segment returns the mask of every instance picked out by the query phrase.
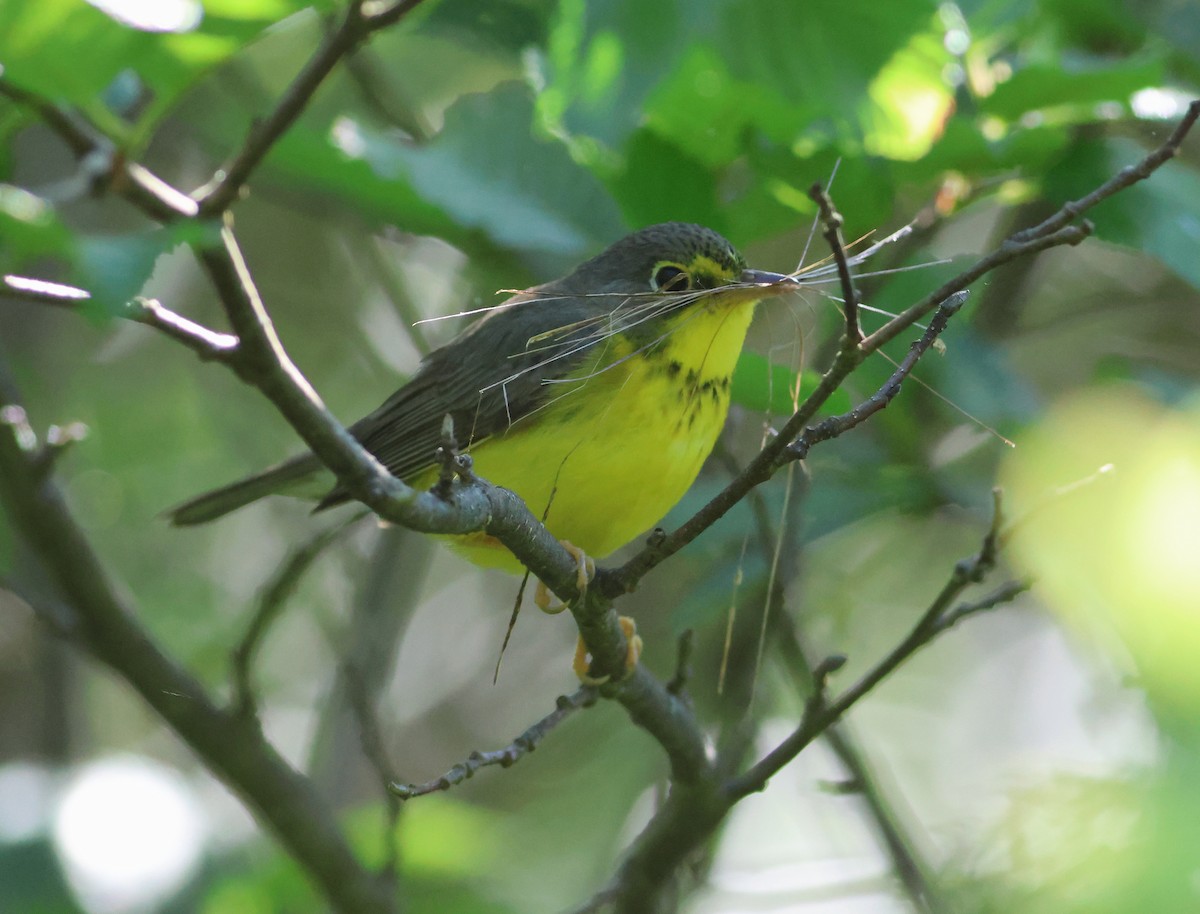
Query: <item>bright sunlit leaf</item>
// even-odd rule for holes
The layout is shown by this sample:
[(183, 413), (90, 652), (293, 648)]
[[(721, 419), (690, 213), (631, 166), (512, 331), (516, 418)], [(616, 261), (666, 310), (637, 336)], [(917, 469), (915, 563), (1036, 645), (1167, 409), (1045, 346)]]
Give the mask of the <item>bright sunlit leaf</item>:
[[(1018, 513), (1040, 503), (1020, 530), (1013, 547), (1021, 563), (1038, 578), (1040, 592), (1074, 626), (1117, 641), (1132, 659), (1143, 682), (1160, 702), (1200, 710), (1200, 560), (1200, 409), (1169, 410), (1130, 388), (1101, 388), (1068, 399), (1054, 407), (1034, 430), (1021, 438), (1004, 471), (1012, 509)], [(1096, 477), (1097, 469), (1110, 465), (1113, 469)]]

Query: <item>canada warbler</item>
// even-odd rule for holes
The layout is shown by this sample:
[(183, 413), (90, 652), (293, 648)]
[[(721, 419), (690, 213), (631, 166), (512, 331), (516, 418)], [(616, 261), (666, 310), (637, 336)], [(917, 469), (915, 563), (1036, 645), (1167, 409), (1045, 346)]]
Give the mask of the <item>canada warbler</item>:
[[(442, 437), (444, 416), (451, 415), (461, 450), (471, 453), (477, 475), (516, 492), (554, 535), (592, 556), (604, 557), (656, 523), (687, 491), (715, 443), (728, 411), (731, 377), (758, 299), (796, 288), (790, 276), (747, 270), (743, 258), (724, 237), (702, 226), (673, 222), (648, 227), (625, 237), (563, 278), (520, 292), (487, 313), (449, 343), (429, 355), (413, 377), (376, 410), (350, 427), (352, 434), (395, 476), (419, 488), (431, 485), (439, 475), (434, 456)], [(313, 454), (305, 454), (181, 504), (168, 515), (177, 526), (204, 523), (274, 493), (319, 495), (312, 483), (325, 486), (321, 509), (350, 499)], [(450, 539), (478, 564), (521, 570), (515, 558), (493, 538), (478, 533)]]

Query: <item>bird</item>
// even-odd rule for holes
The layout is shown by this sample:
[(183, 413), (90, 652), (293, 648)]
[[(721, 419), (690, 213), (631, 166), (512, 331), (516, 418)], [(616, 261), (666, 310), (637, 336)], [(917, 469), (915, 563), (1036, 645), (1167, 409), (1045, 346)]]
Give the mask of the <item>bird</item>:
[[(415, 487), (433, 486), (441, 472), (436, 455), (450, 425), (461, 452), (471, 455), (474, 474), (513, 491), (579, 559), (584, 588), (595, 558), (604, 558), (656, 524), (686, 494), (714, 446), (727, 418), (733, 373), (758, 301), (797, 289), (795, 276), (749, 269), (739, 251), (717, 231), (692, 223), (666, 222), (632, 232), (561, 278), (515, 293), (424, 359), (417, 372), (379, 407), (349, 427), (351, 434), (394, 476)], [(187, 526), (209, 522), (272, 494), (316, 495), (318, 511), (350, 500), (351, 496), (310, 452), (189, 500), (167, 512), (173, 525)], [(522, 565), (499, 541), (481, 532), (448, 538), (454, 548), (479, 565), (521, 573)]]

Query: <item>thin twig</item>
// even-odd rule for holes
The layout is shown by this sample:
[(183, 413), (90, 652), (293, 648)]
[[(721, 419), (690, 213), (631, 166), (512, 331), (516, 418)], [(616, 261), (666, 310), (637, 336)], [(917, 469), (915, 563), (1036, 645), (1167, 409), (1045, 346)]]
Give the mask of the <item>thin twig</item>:
[(1013, 241), (1020, 243), (1053, 234), (1107, 198), (1149, 177), (1160, 167), (1178, 154), (1186, 137), (1200, 117), (1200, 98), (1190, 102), (1187, 110), (1167, 140), (1135, 165), (1127, 166), (1099, 187), (1081, 198), (1063, 205), (1056, 213), (1037, 225), (1019, 232), (1012, 236)]
[(418, 5), (422, 0), (407, 0), (378, 13), (366, 14), (364, 0), (353, 0), (348, 5), (339, 26), (325, 36), (318, 48), (289, 86), (268, 116), (252, 126), (241, 148), (233, 157), (227, 166), (217, 172), (209, 183), (192, 194), (202, 218), (221, 214), (232, 205), (255, 170), (277, 142), (308, 106), (319, 87), (339, 63), (374, 31), (395, 23)]
[(835, 261), (842, 291), (845, 326), (844, 333), (844, 345), (857, 346), (863, 341), (863, 335), (859, 317), (859, 300), (849, 268), (842, 231), (844, 219), (836, 209), (828, 192), (820, 183), (814, 183), (807, 194), (817, 205), (820, 212), (823, 235)]
[(534, 750), (544, 737), (575, 711), (595, 704), (599, 693), (595, 687), (583, 686), (570, 695), (558, 697), (554, 711), (533, 725), (508, 745), (500, 749), (484, 752), (472, 752), (468, 758), (452, 767), (443, 776), (421, 784), (408, 784), (392, 783), (389, 788), (395, 796), (404, 801), (437, 792), (446, 790), (470, 778), (481, 768), (498, 765), (506, 769)]
[(691, 676), (691, 660), (695, 641), (693, 629), (689, 628), (683, 631), (678, 639), (675, 672), (672, 678), (666, 685), (667, 691), (673, 695), (680, 696), (684, 691)]
[[(203, 685), (168, 656), (137, 621), (138, 613), (115, 582), (72, 515), (61, 490), (49, 479), (39, 478), (32, 451), (21, 444), (19, 430), (0, 421), (0, 500), (14, 529), (50, 575), (77, 623), (71, 631), (93, 656), (117, 673), (172, 727), (210, 769), (231, 785), (325, 894), (331, 909), (369, 914), (395, 914), (395, 898), (351, 851), (330, 809), (305, 776), (291, 767), (267, 741), (257, 723), (217, 706)], [(0, 382), (0, 410), (20, 405), (9, 386)]]
[[(822, 736), (848, 774), (856, 795), (863, 803), (895, 872), (916, 910), (932, 914), (945, 910), (936, 884), (930, 877), (930, 869), (919, 853), (916, 843), (894, 813), (846, 722), (838, 720), (825, 730)], [(772, 614), (771, 643), (781, 655), (783, 668), (792, 678), (801, 694), (810, 694), (814, 687), (814, 667), (793, 620), (783, 609), (784, 579), (792, 579), (794, 572), (785, 565), (768, 600), (779, 603)], [(762, 490), (754, 489), (748, 495), (760, 549), (766, 559), (772, 556), (785, 536), (774, 533)], [(790, 523), (781, 532), (794, 530), (796, 523)], [(731, 465), (731, 475), (737, 475), (737, 467)], [(721, 764), (721, 770), (730, 771), (730, 766)], [(789, 555), (794, 559), (795, 552), (789, 549)]]
[[(953, 614), (951, 607), (965, 589), (980, 580), (995, 567), (996, 547), (1002, 521), (998, 492), (993, 520), (977, 554), (956, 564), (948, 581), (905, 638), (880, 661), (834, 701), (807, 705), (798, 727), (773, 750), (743, 774), (729, 781), (725, 788), (730, 797), (739, 798), (763, 789), (770, 778), (790, 762), (809, 744), (907, 659), (948, 628), (946, 617)], [(1010, 600), (1022, 591), (1010, 587), (1007, 591)], [(1002, 602), (997, 599), (989, 608)]]
[(872, 395), (845, 414), (828, 418), (817, 424), (809, 427), (789, 445), (785, 453), (789, 459), (805, 459), (813, 445), (839, 436), (888, 406), (899, 392), (903, 382), (909, 375), (919, 360), (946, 329), (950, 319), (961, 307), (967, 297), (967, 292), (958, 292), (942, 303), (921, 337), (912, 343), (905, 357), (885, 383)]
[(279, 616), (313, 562), (352, 524), (361, 519), (361, 512), (335, 526), (321, 531), (293, 550), (263, 589), (257, 607), (243, 636), (231, 654), (231, 674), (233, 685), (233, 709), (236, 714), (243, 717), (254, 716), (257, 712), (257, 701), (252, 680), (252, 669), (259, 648), (269, 628)]
[(397, 777), (387, 753), (379, 719), (372, 701), (371, 692), (365, 678), (353, 664), (343, 664), (342, 674), (350, 707), (358, 727), (363, 754), (374, 770), (382, 788), (386, 812), (382, 835), (382, 840), (385, 850), (380, 872), (394, 889), (398, 879), (398, 852), (396, 828), (401, 810), (401, 800), (390, 788)]
[(198, 210), (194, 201), (135, 162), (129, 161), (113, 142), (79, 113), (66, 110), (0, 77), (0, 95), (6, 96), (21, 106), (33, 111), (63, 140), (83, 165), (89, 185), (95, 190), (110, 189), (124, 196), (149, 216), (163, 222), (196, 217)]
[[(115, 316), (151, 327), (186, 346), (203, 359), (220, 361), (225, 359), (236, 350), (238, 342), (235, 336), (211, 330), (166, 308), (158, 300), (138, 297), (122, 305)], [(3, 276), (0, 294), (6, 297), (77, 310), (92, 299), (91, 293), (78, 287), (12, 274)]]
[(743, 473), (677, 529), (643, 550), (617, 569), (605, 570), (598, 574), (596, 587), (611, 597), (632, 590), (644, 575), (693, 540), (724, 515), (752, 488), (766, 481), (788, 459), (784, 453), (792, 441), (808, 424), (829, 398), (868, 355), (937, 306), (964, 290), (966, 286), (997, 267), (1014, 259), (1057, 246), (1079, 243), (1091, 233), (1090, 225), (1066, 227), (1049, 236), (1019, 244), (1009, 241), (914, 306), (873, 334), (856, 347), (842, 346), (814, 390), (777, 434), (744, 469)]
[(865, 358), (973, 282), (1008, 262), (1059, 246), (1079, 244), (1092, 233), (1091, 223), (1070, 224), (1085, 212), (1120, 191), (1148, 177), (1177, 154), (1182, 143), (1200, 116), (1200, 100), (1195, 100), (1167, 141), (1142, 159), (1079, 200), (1064, 204), (1054, 216), (1033, 228), (1013, 234), (998, 247), (864, 339), (856, 348), (841, 347), (818, 385), (773, 439), (767, 443), (741, 474), (680, 527), (645, 548), (618, 569), (601, 571), (594, 586), (612, 596), (633, 589), (645, 574), (700, 535), (738, 502), (751, 489), (771, 477), (782, 454), (828, 399)]

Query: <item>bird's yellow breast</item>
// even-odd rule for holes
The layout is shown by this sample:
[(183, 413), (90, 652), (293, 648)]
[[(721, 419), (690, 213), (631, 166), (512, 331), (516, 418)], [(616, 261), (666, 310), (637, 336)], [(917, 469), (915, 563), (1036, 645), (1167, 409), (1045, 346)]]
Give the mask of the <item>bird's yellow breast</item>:
[[(604, 557), (653, 526), (679, 501), (695, 479), (720, 434), (728, 411), (731, 377), (753, 315), (754, 301), (724, 306), (717, 300), (707, 305), (700, 303), (674, 317), (674, 329), (647, 352), (634, 352), (634, 344), (621, 334), (599, 345), (590, 364), (551, 388), (547, 405), (516, 423), (508, 433), (486, 440), (471, 451), (477, 474), (517, 493), (557, 538), (569, 541), (594, 557)], [(517, 571), (520, 567), (515, 558), (489, 536), (454, 537), (453, 544), (475, 563)]]

